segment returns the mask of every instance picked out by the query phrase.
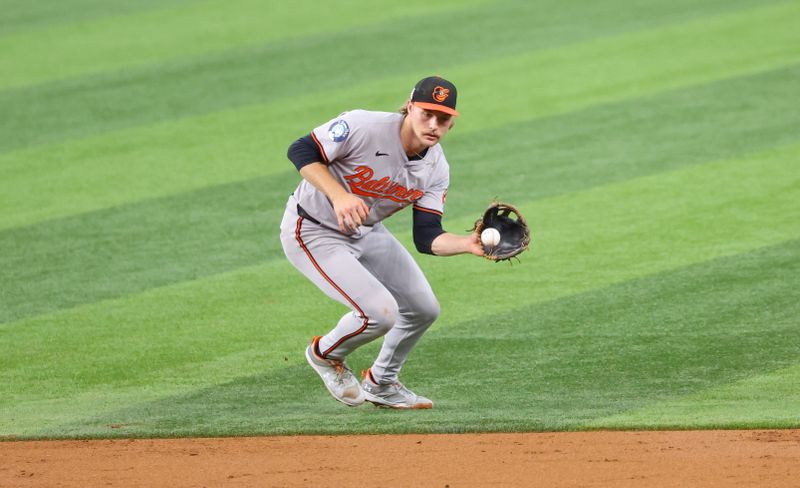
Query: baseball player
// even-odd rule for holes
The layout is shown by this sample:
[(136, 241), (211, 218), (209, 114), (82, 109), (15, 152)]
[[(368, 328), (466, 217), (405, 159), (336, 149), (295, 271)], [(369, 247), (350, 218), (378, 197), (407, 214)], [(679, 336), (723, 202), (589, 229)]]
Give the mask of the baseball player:
[[(459, 235), (444, 232), (441, 222), (449, 183), (449, 166), (439, 142), (452, 128), (456, 112), (457, 88), (450, 82), (437, 76), (419, 80), (399, 113), (356, 110), (345, 112), (315, 129), (289, 146), (288, 156), (304, 178), (289, 198), (281, 225), (281, 238), (284, 251), (291, 263), (329, 297), (351, 308), (326, 335), (314, 337), (305, 352), (307, 360), (334, 398), (352, 407), (367, 401), (379, 406), (403, 409), (432, 408), (432, 401), (407, 389), (397, 377), (409, 353), (440, 313), (440, 306), (427, 280), (410, 254), (384, 226), (382, 220), (409, 206), (413, 207), (413, 239), (418, 252), (442, 256), (470, 253), (481, 257), (484, 252), (477, 234)], [(356, 348), (385, 335), (379, 355), (359, 384), (345, 360)]]

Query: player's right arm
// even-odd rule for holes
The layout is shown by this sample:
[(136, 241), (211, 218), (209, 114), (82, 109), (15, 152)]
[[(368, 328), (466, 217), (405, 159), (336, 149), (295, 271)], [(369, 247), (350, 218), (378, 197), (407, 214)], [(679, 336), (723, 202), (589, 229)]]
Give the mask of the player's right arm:
[(355, 231), (367, 217), (369, 209), (364, 201), (346, 190), (344, 186), (332, 176), (326, 164), (321, 163), (325, 158), (310, 134), (297, 140), (289, 147), (288, 156), (305, 180), (328, 197), (332, 204), (338, 221), (339, 228), (342, 233), (349, 234)]
[(362, 199), (348, 192), (340, 182), (333, 177), (325, 164), (314, 162), (303, 166), (300, 170), (301, 176), (316, 188), (325, 194), (332, 203), (337, 218), (340, 231), (348, 234), (354, 232), (368, 216), (369, 208)]

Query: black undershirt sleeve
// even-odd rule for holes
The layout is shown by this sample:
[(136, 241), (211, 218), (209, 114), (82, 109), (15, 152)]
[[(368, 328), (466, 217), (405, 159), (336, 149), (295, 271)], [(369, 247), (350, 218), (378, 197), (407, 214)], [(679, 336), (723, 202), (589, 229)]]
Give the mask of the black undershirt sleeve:
[(309, 134), (296, 140), (288, 149), (287, 155), (296, 167), (298, 171), (303, 167), (314, 162), (323, 162), (324, 159), (318, 147), (312, 138), (310, 134)]
[(416, 248), (420, 253), (433, 254), (431, 247), (435, 238), (445, 232), (441, 222), (442, 218), (441, 215), (436, 214), (419, 210), (415, 208), (413, 211), (413, 238)]

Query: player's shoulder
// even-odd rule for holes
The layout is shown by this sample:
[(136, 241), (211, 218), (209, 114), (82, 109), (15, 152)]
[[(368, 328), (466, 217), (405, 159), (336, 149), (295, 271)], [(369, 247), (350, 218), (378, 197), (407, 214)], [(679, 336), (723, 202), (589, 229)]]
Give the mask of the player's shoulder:
[(402, 115), (398, 113), (380, 112), (356, 109), (343, 112), (329, 121), (314, 129), (317, 134), (321, 136), (327, 133), (327, 138), (336, 143), (343, 143), (347, 141), (351, 144), (356, 144), (360, 141), (378, 136), (396, 132), (394, 126), (398, 127), (402, 122)]
[(347, 131), (351, 134), (351, 138), (358, 141), (370, 139), (387, 137), (387, 134), (399, 134), (399, 127), (402, 122), (402, 115), (398, 113), (381, 112), (357, 109), (342, 113), (334, 124), (339, 124), (345, 126)]
[(339, 117), (347, 120), (352, 123), (367, 126), (392, 124), (396, 124), (402, 121), (402, 116), (400, 113), (392, 112), (372, 111), (359, 109), (343, 112)]

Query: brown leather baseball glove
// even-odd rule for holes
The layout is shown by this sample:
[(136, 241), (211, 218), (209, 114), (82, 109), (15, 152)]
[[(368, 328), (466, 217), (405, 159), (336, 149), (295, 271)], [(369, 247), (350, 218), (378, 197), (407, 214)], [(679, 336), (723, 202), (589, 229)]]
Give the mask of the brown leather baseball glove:
[(486, 210), (481, 218), (477, 220), (473, 229), (479, 235), (487, 228), (496, 228), (500, 234), (500, 242), (494, 246), (484, 246), (484, 258), (497, 262), (509, 260), (528, 249), (531, 237), (530, 230), (525, 219), (514, 206), (500, 202), (493, 202)]

